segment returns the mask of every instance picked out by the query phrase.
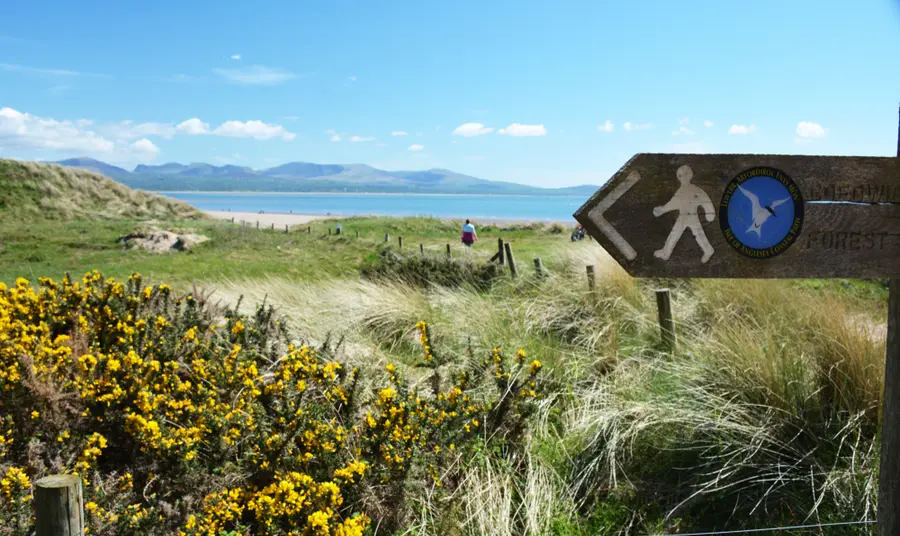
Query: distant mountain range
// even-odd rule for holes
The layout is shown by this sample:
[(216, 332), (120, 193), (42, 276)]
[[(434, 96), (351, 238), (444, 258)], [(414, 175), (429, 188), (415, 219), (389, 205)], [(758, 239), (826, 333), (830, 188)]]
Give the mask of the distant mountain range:
[(215, 166), (207, 163), (147, 165), (138, 165), (132, 172), (94, 159), (82, 157), (53, 162), (65, 166), (83, 168), (100, 173), (129, 187), (152, 191), (218, 191), (408, 193), (543, 195), (564, 195), (591, 196), (599, 187), (588, 185), (551, 189), (534, 187), (515, 183), (485, 180), (442, 169), (432, 169), (424, 171), (385, 171), (361, 164), (343, 165), (294, 162), (267, 169), (259, 170), (231, 165)]

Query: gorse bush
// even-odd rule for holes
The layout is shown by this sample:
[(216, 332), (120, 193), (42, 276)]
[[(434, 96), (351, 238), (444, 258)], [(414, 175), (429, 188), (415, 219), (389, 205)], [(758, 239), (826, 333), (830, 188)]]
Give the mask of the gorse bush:
[(50, 473), (71, 473), (83, 477), (87, 522), (92, 534), (218, 534), (224, 530), (240, 534), (359, 535), (374, 527), (387, 532), (403, 526), (409, 494), (428, 488), (430, 494), (453, 493), (466, 460), (482, 449), (512, 453), (518, 449), (540, 391), (541, 362), (528, 363), (522, 350), (510, 361), (496, 347), (489, 358), (449, 372), (432, 343), (428, 325), (420, 322), (421, 366), (432, 374), (428, 391), (409, 385), (391, 364), (370, 397), (360, 388), (362, 372), (338, 362), (329, 346), (317, 349), (291, 344), (289, 331), (268, 306), (247, 317), (229, 309), (214, 311), (195, 295), (177, 297), (168, 285), (144, 286), (138, 274), (123, 283), (92, 272), (79, 281), (42, 279), (38, 289), (22, 278), (10, 289), (0, 283), (0, 520), (0, 535), (26, 532), (33, 519), (30, 503), (30, 483)]
[(436, 285), (454, 287), (468, 286), (481, 291), (489, 290), (496, 279), (504, 274), (504, 267), (493, 263), (478, 263), (465, 259), (448, 259), (439, 255), (417, 255), (405, 256), (397, 253), (391, 247), (385, 247), (375, 256), (366, 260), (361, 267), (361, 275), (365, 278), (373, 280), (394, 280), (421, 287)]

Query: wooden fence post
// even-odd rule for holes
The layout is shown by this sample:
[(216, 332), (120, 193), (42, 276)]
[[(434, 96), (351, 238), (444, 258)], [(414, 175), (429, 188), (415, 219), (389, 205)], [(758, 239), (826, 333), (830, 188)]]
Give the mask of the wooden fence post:
[(448, 244), (446, 244), (446, 250), (447, 258), (450, 259), (452, 258), (451, 251), (451, 246), (448, 242)]
[(424, 255), (424, 245), (422, 244), (420, 244), (420, 254), (423, 255)]
[(259, 229), (259, 222), (257, 219), (256, 224), (256, 229)]
[(289, 228), (288, 224), (285, 224), (285, 233), (288, 233), (289, 232)]
[(500, 265), (505, 265), (505, 259), (504, 242), (502, 238), (498, 238), (498, 261)]
[(390, 238), (389, 234), (387, 232), (385, 235), (384, 241), (385, 243), (389, 242)]
[(274, 230), (274, 222), (272, 222), (271, 225), (270, 229), (273, 230)]
[(398, 239), (398, 249), (402, 249), (403, 245), (403, 240), (402, 236), (399, 236)]
[(329, 226), (328, 231), (328, 235), (331, 236), (332, 234), (332, 230)]
[[(885, 536), (896, 534), (900, 528), (900, 428), (897, 424), (897, 420), (900, 416), (900, 325), (900, 279), (890, 279), (889, 284), (887, 334), (884, 373), (884, 385), (882, 410), (879, 483), (877, 517), (878, 523), (878, 535)], [(900, 126), (898, 126), (897, 155), (900, 159)]]
[(307, 230), (308, 234), (311, 234), (311, 226), (308, 226)]
[(542, 263), (542, 260), (539, 258), (535, 258), (533, 261), (534, 263), (536, 275), (538, 278), (542, 278), (544, 275), (544, 271)]
[(593, 293), (595, 289), (595, 269), (594, 265), (587, 265), (586, 270), (588, 283), (588, 287), (589, 291)]
[(514, 257), (511, 246), (511, 243), (505, 242), (504, 244), (506, 260), (510, 270), (511, 275), (513, 278), (517, 277), (517, 271)]
[(668, 288), (656, 289), (656, 295), (658, 311), (658, 316), (663, 344), (667, 351), (673, 352), (676, 348), (677, 343), (671, 304), (670, 292)]
[(356, 231), (356, 238), (359, 239), (360, 235), (360, 233), (357, 229)]
[(84, 536), (82, 484), (80, 477), (73, 475), (50, 475), (39, 480), (35, 483), (34, 496), (36, 523), (36, 536)]
[(235, 219), (233, 216), (231, 219), (231, 223), (234, 223)]

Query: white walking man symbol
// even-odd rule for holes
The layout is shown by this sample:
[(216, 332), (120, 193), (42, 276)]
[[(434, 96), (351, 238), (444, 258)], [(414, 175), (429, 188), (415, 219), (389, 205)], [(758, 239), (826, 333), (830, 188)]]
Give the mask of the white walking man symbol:
[(653, 213), (655, 217), (677, 209), (679, 215), (674, 226), (667, 239), (664, 248), (654, 252), (654, 256), (664, 260), (669, 260), (675, 246), (686, 229), (690, 229), (703, 252), (701, 262), (706, 263), (713, 254), (714, 250), (707, 238), (702, 227), (699, 216), (699, 209), (703, 208), (707, 222), (711, 222), (715, 219), (714, 207), (708, 195), (699, 187), (690, 183), (693, 177), (693, 170), (687, 165), (682, 165), (676, 170), (676, 175), (681, 185), (669, 202), (662, 206), (654, 208)]

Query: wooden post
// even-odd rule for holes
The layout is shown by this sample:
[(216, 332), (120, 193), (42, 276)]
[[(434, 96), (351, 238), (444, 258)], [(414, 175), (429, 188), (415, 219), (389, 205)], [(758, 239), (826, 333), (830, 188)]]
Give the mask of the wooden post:
[(498, 261), (500, 265), (504, 265), (505, 261), (504, 242), (502, 238), (498, 238)]
[(542, 278), (544, 275), (544, 271), (542, 263), (542, 260), (539, 258), (535, 258), (533, 261), (534, 263), (536, 275), (538, 278)]
[(398, 239), (398, 249), (402, 249), (403, 245), (403, 240), (402, 236), (399, 236)]
[(425, 254), (424, 249), (424, 245), (422, 244), (420, 244), (420, 254), (423, 255)]
[(329, 226), (328, 231), (328, 236), (331, 236), (332, 234), (332, 230)]
[(271, 225), (271, 230), (274, 230), (274, 222), (272, 222)]
[(309, 233), (307, 234), (311, 234), (311, 226), (308, 226), (307, 232)]
[(595, 290), (595, 265), (587, 265), (586, 270), (588, 282), (588, 287), (589, 291), (593, 293)]
[(285, 224), (285, 233), (288, 233), (289, 232), (289, 228), (288, 224)]
[[(896, 423), (900, 416), (900, 325), (900, 279), (890, 279), (889, 286), (887, 335), (884, 374), (884, 385), (881, 430), (881, 442), (878, 501), (877, 515), (879, 536), (884, 536), (900, 534), (900, 426)], [(900, 159), (900, 126), (898, 126), (897, 155)]]
[(231, 219), (231, 223), (234, 223), (235, 219), (233, 216)]
[(256, 224), (256, 229), (259, 229), (259, 222), (257, 219)]
[(513, 278), (517, 277), (517, 271), (514, 257), (511, 246), (511, 243), (505, 242), (504, 244), (506, 260), (510, 270), (511, 275)]
[(676, 346), (676, 337), (674, 325), (674, 321), (671, 306), (670, 291), (666, 288), (656, 290), (656, 296), (658, 311), (658, 316), (663, 344), (667, 350), (671, 352), (675, 350)]
[(448, 242), (448, 244), (446, 244), (446, 250), (447, 258), (450, 259), (452, 258), (451, 251), (451, 246)]
[(50, 475), (35, 482), (34, 497), (36, 524), (36, 536), (84, 536), (82, 484), (80, 477), (73, 475)]
[(387, 232), (385, 235), (384, 241), (385, 243), (389, 242), (390, 238), (389, 234)]
[(355, 233), (356, 234), (356, 238), (359, 239), (360, 237), (360, 233), (357, 229)]

